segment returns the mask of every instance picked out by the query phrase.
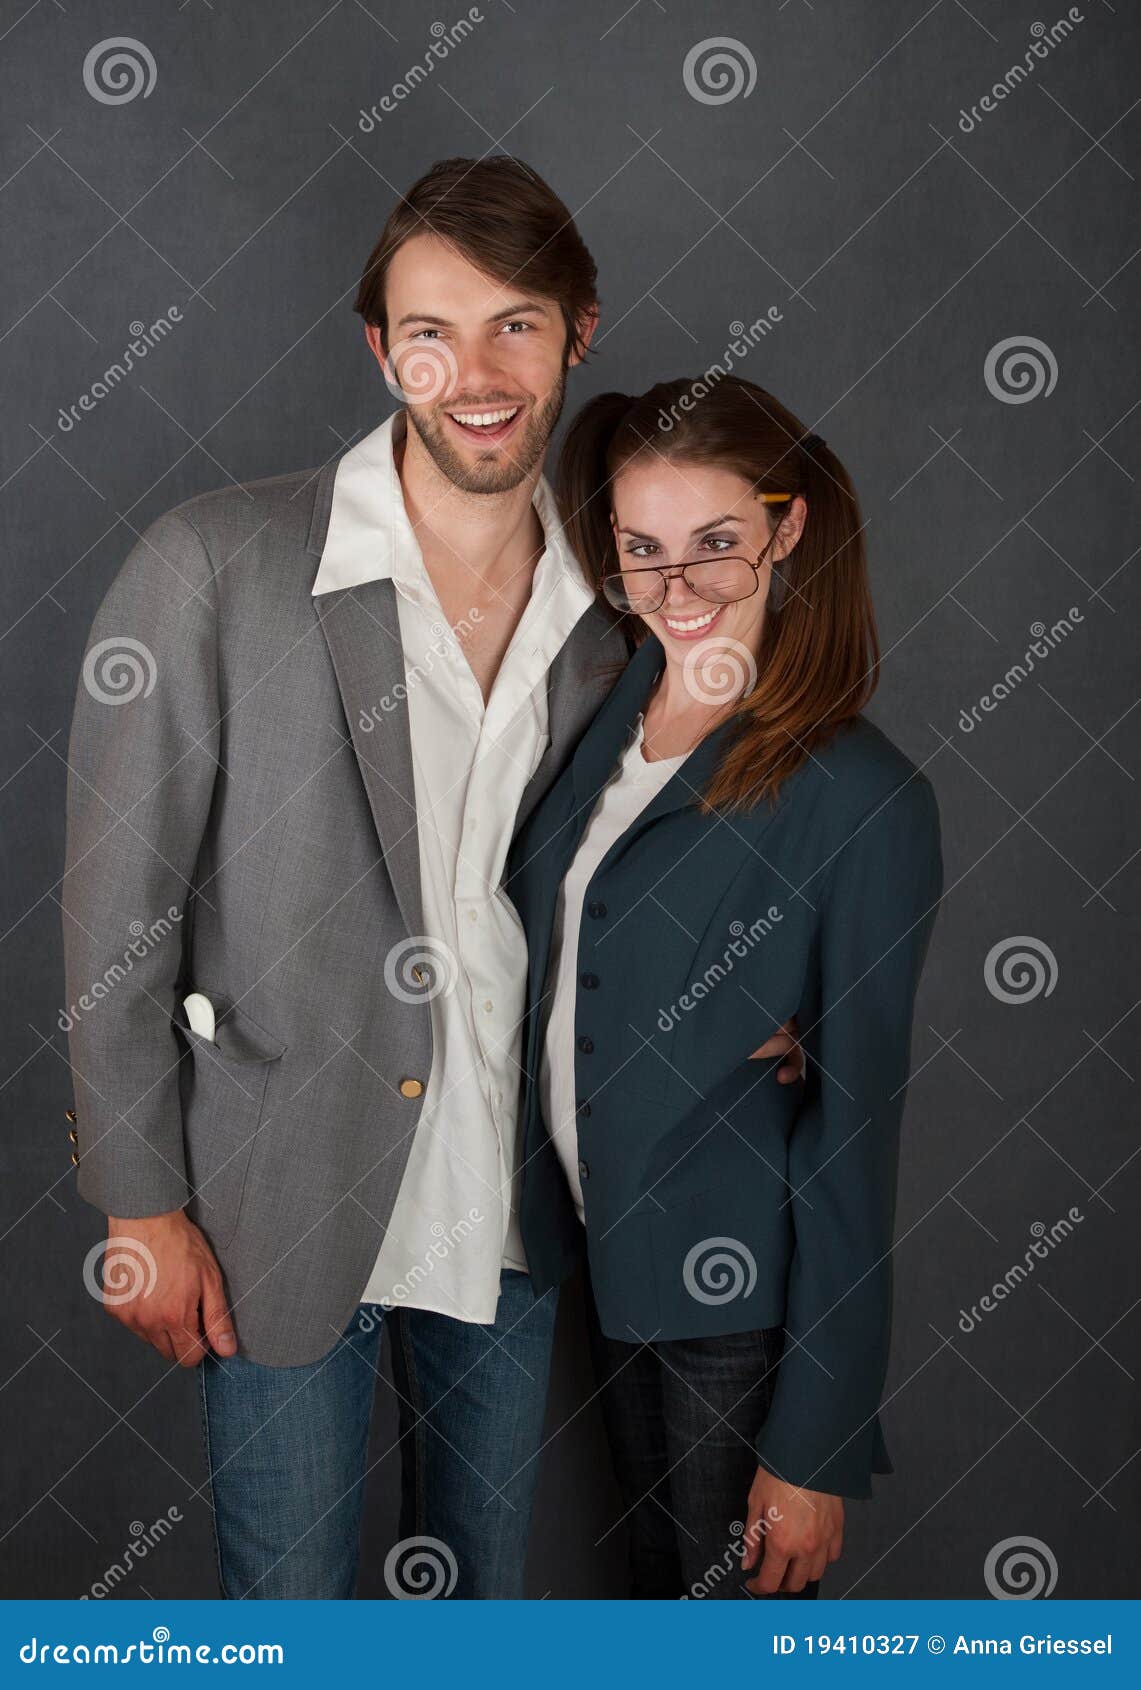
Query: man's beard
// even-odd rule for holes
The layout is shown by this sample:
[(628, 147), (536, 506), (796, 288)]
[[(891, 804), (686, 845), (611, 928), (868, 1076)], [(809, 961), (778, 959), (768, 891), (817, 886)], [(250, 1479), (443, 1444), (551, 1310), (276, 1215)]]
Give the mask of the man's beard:
[[(529, 476), (542, 459), (563, 407), (567, 376), (565, 366), (546, 400), (523, 420), (520, 433), (511, 442), (508, 456), (501, 456), (492, 449), (487, 458), (469, 463), (449, 441), (439, 414), (445, 407), (407, 406), (407, 414), (420, 439), (439, 471), (460, 491), (482, 494), (504, 493), (513, 489)], [(508, 401), (487, 401), (487, 409), (512, 403)], [(453, 402), (452, 409), (462, 408)]]

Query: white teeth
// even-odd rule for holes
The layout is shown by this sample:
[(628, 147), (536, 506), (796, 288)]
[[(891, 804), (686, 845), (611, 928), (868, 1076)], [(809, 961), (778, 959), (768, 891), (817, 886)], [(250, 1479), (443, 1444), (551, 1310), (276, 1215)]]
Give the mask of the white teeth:
[(720, 611), (716, 609), (701, 616), (685, 620), (672, 618), (668, 616), (663, 617), (669, 627), (672, 631), (685, 632), (693, 631), (709, 624)]
[(457, 422), (467, 426), (487, 427), (498, 425), (510, 420), (517, 414), (519, 407), (518, 406), (505, 410), (480, 413), (449, 413)]

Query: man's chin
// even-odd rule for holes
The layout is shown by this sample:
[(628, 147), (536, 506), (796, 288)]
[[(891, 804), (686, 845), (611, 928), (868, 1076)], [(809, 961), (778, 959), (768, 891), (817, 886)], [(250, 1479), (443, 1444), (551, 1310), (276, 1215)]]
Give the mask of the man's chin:
[(512, 439), (501, 453), (493, 449), (481, 451), (476, 441), (470, 449), (451, 442), (435, 411), (426, 416), (418, 415), (415, 407), (408, 406), (408, 415), (419, 438), (440, 473), (459, 490), (484, 495), (508, 493), (528, 479), (541, 464), (562, 409), (563, 389), (562, 385), (544, 407), (531, 415), (518, 439)]

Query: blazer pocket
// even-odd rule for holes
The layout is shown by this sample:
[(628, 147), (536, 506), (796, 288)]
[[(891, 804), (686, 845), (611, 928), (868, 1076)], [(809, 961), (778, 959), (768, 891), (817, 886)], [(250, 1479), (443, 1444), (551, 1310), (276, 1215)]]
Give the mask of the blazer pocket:
[(251, 1156), (261, 1124), (270, 1072), (288, 1047), (235, 1005), (223, 1009), (215, 992), (202, 988), (216, 1008), (217, 1020), (214, 1041), (191, 1029), (180, 1001), (173, 1020), (189, 1049), (181, 1064), (180, 1088), (187, 1175), (192, 1192), (185, 1210), (216, 1247), (227, 1243), (235, 1232)]
[(658, 1318), (661, 1338), (702, 1337), (784, 1325), (788, 1271), (794, 1244), (792, 1216), (784, 1182), (766, 1175), (746, 1181), (741, 1179), (701, 1190), (667, 1207), (646, 1221), (655, 1277)]

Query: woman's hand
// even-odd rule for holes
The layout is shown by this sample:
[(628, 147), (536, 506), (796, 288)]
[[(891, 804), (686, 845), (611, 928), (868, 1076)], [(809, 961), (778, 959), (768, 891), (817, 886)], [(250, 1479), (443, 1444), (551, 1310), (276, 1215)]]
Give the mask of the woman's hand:
[(795, 1016), (782, 1024), (781, 1028), (751, 1055), (750, 1059), (768, 1060), (788, 1053), (790, 1059), (777, 1070), (778, 1083), (787, 1084), (802, 1078), (805, 1070), (805, 1059), (802, 1047), (799, 1043), (799, 1032)]
[(791, 1486), (759, 1466), (749, 1494), (744, 1544), (743, 1569), (755, 1571), (746, 1588), (756, 1596), (802, 1591), (809, 1580), (820, 1580), (828, 1564), (838, 1559), (842, 1548), (844, 1509), (842, 1497)]

